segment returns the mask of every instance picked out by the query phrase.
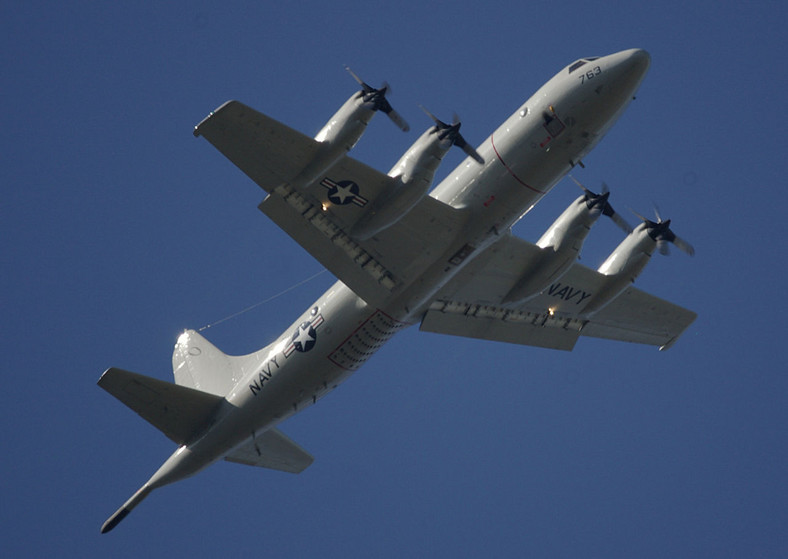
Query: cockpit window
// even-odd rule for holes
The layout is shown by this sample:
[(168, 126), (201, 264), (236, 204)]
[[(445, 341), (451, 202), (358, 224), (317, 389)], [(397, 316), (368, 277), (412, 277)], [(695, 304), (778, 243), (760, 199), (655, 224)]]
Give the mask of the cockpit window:
[(584, 60), (578, 60), (569, 67), (568, 72), (571, 73), (585, 64), (587, 62)]

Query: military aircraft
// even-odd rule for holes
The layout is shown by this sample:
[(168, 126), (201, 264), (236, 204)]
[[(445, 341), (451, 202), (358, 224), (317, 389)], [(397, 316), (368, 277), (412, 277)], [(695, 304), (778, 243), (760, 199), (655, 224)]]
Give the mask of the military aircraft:
[[(102, 533), (112, 529), (153, 490), (195, 474), (218, 460), (301, 473), (314, 458), (277, 428), (282, 421), (318, 401), (357, 370), (396, 333), (415, 323), (427, 331), (571, 351), (580, 335), (670, 347), (696, 317), (694, 313), (631, 287), (654, 251), (671, 243), (691, 254), (691, 246), (671, 232), (670, 221), (643, 219), (597, 271), (580, 265), (576, 260), (591, 226), (600, 215), (615, 216), (605, 191), (598, 195), (586, 189), (535, 244), (512, 236), (511, 226), (592, 150), (628, 106), (651, 64), (647, 52), (633, 48), (602, 57), (578, 59), (555, 75), (475, 149), (460, 134), (460, 122), (445, 123), (427, 112), (434, 121), (386, 175), (348, 156), (376, 112), (386, 113), (401, 130), (409, 127), (385, 98), (389, 86), (373, 88), (353, 74), (361, 86), (313, 139), (234, 100), (223, 104), (195, 127), (194, 134), (208, 140), (268, 194), (258, 208), (339, 279), (270, 345), (246, 356), (227, 356), (197, 332), (188, 329), (177, 339), (172, 360), (175, 384), (115, 368), (108, 369), (97, 383), (176, 442), (177, 449), (139, 490), (104, 523)], [(436, 170), (451, 146), (462, 148), (468, 157), (430, 192)]]

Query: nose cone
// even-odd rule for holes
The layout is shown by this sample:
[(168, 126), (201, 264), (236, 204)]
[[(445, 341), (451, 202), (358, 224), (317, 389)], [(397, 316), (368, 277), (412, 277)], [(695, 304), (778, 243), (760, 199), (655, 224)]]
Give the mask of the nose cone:
[(615, 79), (620, 89), (629, 90), (633, 93), (641, 83), (647, 72), (650, 66), (650, 55), (644, 49), (630, 49), (609, 55), (610, 67), (615, 74)]
[(641, 79), (646, 73), (650, 66), (650, 56), (647, 51), (640, 49), (632, 49), (625, 51), (622, 54), (626, 55), (626, 64), (630, 66), (630, 72), (641, 76)]

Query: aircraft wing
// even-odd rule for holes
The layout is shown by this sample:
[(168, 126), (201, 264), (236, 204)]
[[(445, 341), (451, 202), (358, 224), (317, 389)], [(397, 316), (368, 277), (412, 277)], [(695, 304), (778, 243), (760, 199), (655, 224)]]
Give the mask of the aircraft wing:
[(195, 135), (204, 137), (269, 194), (259, 208), (322, 264), (367, 302), (376, 304), (413, 281), (432, 263), (448, 250), (456, 232), (464, 223), (465, 213), (427, 196), (395, 224), (367, 240), (354, 239), (349, 234), (350, 229), (373, 205), (374, 200), (396, 184), (394, 179), (348, 156), (343, 156), (309, 185), (294, 185), (293, 181), (318, 152), (320, 143), (236, 101), (229, 101), (214, 111), (195, 128)]
[(258, 437), (251, 440), (225, 457), (227, 461), (283, 471), (293, 473), (299, 473), (312, 464), (314, 458), (306, 451), (277, 429), (270, 429)]
[(503, 298), (529, 268), (537, 263), (543, 249), (510, 235), (490, 247), (464, 270), (441, 292), (424, 317), (420, 329), (427, 331), (557, 349), (572, 350), (580, 335), (654, 345), (664, 349), (670, 347), (698, 315), (693, 312), (631, 287), (599, 312), (587, 318), (581, 311), (606, 280), (604, 275), (576, 263), (559, 279), (534, 298), (520, 304), (503, 304)]

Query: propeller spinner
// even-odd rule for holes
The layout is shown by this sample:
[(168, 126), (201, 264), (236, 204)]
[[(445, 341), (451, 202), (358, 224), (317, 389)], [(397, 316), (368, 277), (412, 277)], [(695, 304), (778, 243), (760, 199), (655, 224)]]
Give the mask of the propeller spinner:
[(596, 194), (587, 188), (570, 174), (569, 178), (585, 192), (585, 200), (587, 207), (591, 210), (598, 208), (601, 213), (609, 218), (620, 228), (629, 234), (633, 231), (632, 227), (614, 210), (608, 201), (610, 193), (606, 183), (602, 182), (602, 190), (601, 194)]
[(402, 130), (406, 132), (410, 129), (408, 124), (392, 107), (385, 96), (390, 91), (390, 87), (386, 82), (378, 89), (372, 87), (362, 80), (347, 66), (344, 67), (350, 74), (362, 87), (363, 102), (370, 105), (370, 109), (384, 113)]
[(656, 241), (659, 250), (661, 254), (665, 255), (669, 254), (668, 243), (672, 243), (678, 248), (690, 256), (694, 256), (694, 248), (688, 242), (676, 235), (670, 228), (671, 221), (670, 219), (663, 221), (661, 217), (658, 209), (655, 204), (655, 211), (657, 222), (652, 221), (633, 211), (645, 224), (647, 230), (650, 237)]
[(462, 136), (459, 132), (461, 124), (457, 115), (454, 115), (453, 123), (450, 125), (440, 120), (431, 113), (425, 107), (420, 106), (423, 111), (435, 122), (435, 131), (438, 135), (439, 141), (448, 140), (453, 145), (458, 147), (480, 164), (484, 164), (484, 160), (478, 153)]

